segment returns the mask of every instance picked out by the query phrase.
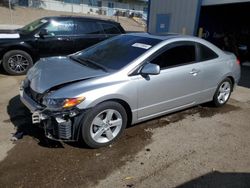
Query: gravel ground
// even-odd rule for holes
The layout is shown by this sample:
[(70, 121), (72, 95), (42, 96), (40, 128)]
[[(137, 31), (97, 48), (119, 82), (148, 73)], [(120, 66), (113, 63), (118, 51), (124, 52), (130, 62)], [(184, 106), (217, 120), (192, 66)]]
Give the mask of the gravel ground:
[[(214, 108), (206, 106), (199, 106), (158, 118), (126, 129), (122, 137), (110, 147), (98, 149), (88, 149), (76, 144), (70, 144), (50, 141), (44, 138), (42, 130), (31, 124), (30, 115), (28, 111), (21, 103), (18, 96), (18, 86), (23, 76), (16, 77), (0, 74), (1, 93), (0, 98), (0, 129), (0, 156), (3, 160), (0, 164), (0, 181), (1, 187), (119, 187), (215, 187), (250, 187), (250, 135), (250, 90), (242, 87), (237, 87), (228, 104), (221, 108)], [(13, 144), (9, 140), (18, 127), (25, 133), (24, 137)]]

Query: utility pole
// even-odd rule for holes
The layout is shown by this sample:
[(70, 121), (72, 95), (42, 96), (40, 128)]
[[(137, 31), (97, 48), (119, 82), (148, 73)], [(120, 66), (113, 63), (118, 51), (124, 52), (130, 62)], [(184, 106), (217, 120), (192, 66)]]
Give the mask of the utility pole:
[(13, 23), (13, 19), (12, 12), (11, 8), (12, 10), (11, 4), (11, 0), (9, 0), (9, 8), (11, 21), (12, 25)]

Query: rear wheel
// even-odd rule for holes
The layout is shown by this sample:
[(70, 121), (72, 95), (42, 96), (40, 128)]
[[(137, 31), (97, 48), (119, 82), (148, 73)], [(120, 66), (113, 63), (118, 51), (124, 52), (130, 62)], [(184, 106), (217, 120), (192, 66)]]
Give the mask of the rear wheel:
[(21, 75), (26, 74), (29, 69), (33, 64), (33, 61), (30, 55), (24, 51), (20, 50), (11, 50), (4, 54), (3, 59), (3, 67), (6, 72), (12, 75)]
[(213, 104), (218, 107), (223, 105), (226, 104), (230, 97), (232, 90), (232, 83), (230, 79), (228, 78), (227, 78), (221, 82), (218, 87), (214, 95), (213, 100)]
[(111, 101), (107, 101), (98, 105), (91, 110), (87, 114), (84, 118), (82, 122), (82, 138), (85, 143), (88, 146), (92, 148), (97, 148), (106, 146), (110, 144), (116, 140), (121, 134), (125, 128), (127, 123), (127, 116), (126, 111), (122, 105), (116, 102)]

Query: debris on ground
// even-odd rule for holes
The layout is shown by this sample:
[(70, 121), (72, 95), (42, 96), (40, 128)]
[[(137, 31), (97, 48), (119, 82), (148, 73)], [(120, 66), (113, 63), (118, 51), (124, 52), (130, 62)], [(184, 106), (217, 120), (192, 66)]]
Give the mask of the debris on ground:
[(11, 141), (17, 141), (17, 140), (22, 138), (24, 134), (24, 132), (17, 132), (12, 136)]
[(130, 180), (134, 178), (130, 176), (129, 176), (127, 177), (125, 177), (124, 180)]
[(127, 184), (126, 186), (130, 188), (135, 187), (134, 184)]

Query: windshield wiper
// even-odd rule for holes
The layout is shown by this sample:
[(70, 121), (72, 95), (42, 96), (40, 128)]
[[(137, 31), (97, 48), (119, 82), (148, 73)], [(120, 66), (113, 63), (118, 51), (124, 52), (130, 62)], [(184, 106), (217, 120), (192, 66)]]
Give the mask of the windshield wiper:
[(108, 70), (105, 66), (101, 65), (90, 59), (86, 58), (76, 58), (80, 60), (80, 61), (84, 61), (84, 62), (93, 66), (97, 68), (101, 69), (106, 72), (108, 72)]
[(88, 66), (88, 64), (83, 61), (82, 61), (79, 59), (73, 56), (69, 56), (70, 60), (71, 58), (72, 60), (77, 62), (86, 66)]
[(97, 63), (92, 60), (85, 58), (78, 58), (74, 56), (70, 56), (68, 57), (75, 61), (79, 63), (89, 67), (101, 69), (106, 72), (108, 72), (108, 69), (104, 66)]

